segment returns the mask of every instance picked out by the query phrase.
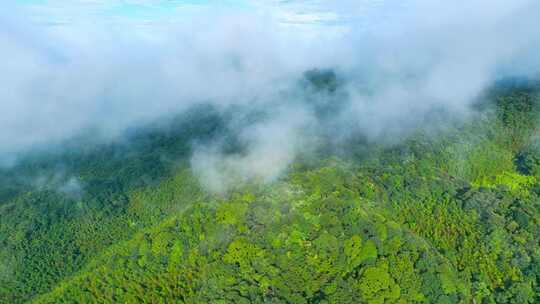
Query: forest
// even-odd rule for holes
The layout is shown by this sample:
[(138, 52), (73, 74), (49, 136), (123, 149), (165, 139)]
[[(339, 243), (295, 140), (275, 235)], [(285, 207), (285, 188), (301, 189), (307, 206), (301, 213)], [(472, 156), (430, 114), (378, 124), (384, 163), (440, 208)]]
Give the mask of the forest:
[[(86, 134), (55, 147), (29, 152), (13, 167), (0, 169), (0, 303), (421, 303), (540, 303), (540, 158), (539, 125), (540, 87), (536, 82), (508, 79), (495, 84), (476, 101), (471, 119), (445, 118), (444, 128), (418, 127), (401, 139), (383, 143), (370, 140), (357, 133), (335, 145), (330, 132), (322, 135), (315, 151), (299, 155), (275, 181), (240, 181), (224, 193), (207, 191), (189, 165), (194, 143), (225, 139), (227, 154), (241, 153), (244, 148), (229, 125), (238, 108), (218, 109), (211, 105), (196, 105), (187, 111), (127, 132), (122, 141), (96, 143)], [(316, 94), (326, 94), (326, 100), (340, 100), (339, 79), (333, 71), (315, 70), (306, 73), (300, 85)], [(322, 103), (316, 98), (310, 104), (323, 122), (341, 103)], [(247, 115), (254, 120), (263, 119), (264, 114), (257, 110)]]

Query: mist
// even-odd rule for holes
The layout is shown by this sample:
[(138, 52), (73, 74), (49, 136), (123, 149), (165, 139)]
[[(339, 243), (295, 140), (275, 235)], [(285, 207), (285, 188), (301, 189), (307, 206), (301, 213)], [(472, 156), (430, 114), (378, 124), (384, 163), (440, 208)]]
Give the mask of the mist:
[[(329, 134), (336, 139), (361, 134), (371, 141), (402, 137), (413, 129), (436, 109), (467, 117), (473, 102), (496, 80), (507, 77), (536, 77), (540, 71), (539, 36), (540, 4), (535, 0), (455, 1), (413, 1), (330, 1), (313, 6), (307, 1), (266, 5), (258, 2), (250, 7), (206, 6), (182, 14), (179, 22), (104, 19), (59, 23), (38, 21), (29, 17), (36, 13), (18, 5), (1, 4), (0, 15), (0, 162), (6, 165), (14, 164), (21, 153), (69, 139), (88, 130), (94, 130), (100, 140), (117, 140), (127, 128), (141, 126), (172, 113), (179, 113), (197, 104), (210, 103), (221, 109), (233, 106), (262, 109), (268, 113), (265, 118), (248, 125), (235, 125), (233, 129), (246, 148), (239, 154), (224, 153), (220, 140), (194, 146), (191, 166), (201, 182), (214, 192), (224, 192), (238, 181), (258, 180), (268, 182), (277, 179), (297, 156), (312, 149), (320, 136)], [(305, 72), (314, 68), (334, 70), (340, 83), (337, 92), (314, 91), (299, 85)], [(339, 107), (323, 117), (313, 104), (339, 103)]]

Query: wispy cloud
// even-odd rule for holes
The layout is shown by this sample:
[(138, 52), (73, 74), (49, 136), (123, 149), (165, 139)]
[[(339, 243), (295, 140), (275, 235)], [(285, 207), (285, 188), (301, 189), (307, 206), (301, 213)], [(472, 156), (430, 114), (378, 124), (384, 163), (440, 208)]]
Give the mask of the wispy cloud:
[[(422, 0), (352, 1), (203, 1), (81, 1), (41, 0), (0, 5), (0, 97), (0, 155), (12, 155), (41, 144), (65, 140), (88, 128), (97, 129), (112, 137), (128, 128), (203, 101), (225, 106), (232, 104), (249, 105), (256, 103), (272, 107), (274, 100), (281, 100), (286, 107), (265, 125), (257, 126), (261, 133), (245, 135), (244, 139), (251, 145), (245, 157), (226, 158), (233, 168), (240, 160), (256, 165), (266, 152), (279, 156), (266, 163), (273, 168), (281, 168), (291, 160), (304, 141), (302, 129), (319, 129), (310, 108), (297, 110), (298, 95), (283, 96), (278, 93), (294, 84), (305, 70), (314, 67), (330, 67), (339, 70), (348, 80), (345, 90), (347, 108), (332, 118), (340, 130), (335, 137), (354, 129), (375, 137), (390, 129), (402, 130), (434, 107), (466, 110), (472, 100), (496, 77), (539, 71), (540, 38), (537, 34), (540, 6), (536, 0), (507, 0), (443, 2)], [(260, 178), (266, 166), (253, 168), (244, 166), (244, 174)], [(219, 149), (202, 149), (207, 151), (205, 160), (219, 159)], [(282, 117), (303, 119), (283, 125)], [(272, 141), (283, 141), (280, 152)], [(287, 112), (303, 114), (286, 116)]]

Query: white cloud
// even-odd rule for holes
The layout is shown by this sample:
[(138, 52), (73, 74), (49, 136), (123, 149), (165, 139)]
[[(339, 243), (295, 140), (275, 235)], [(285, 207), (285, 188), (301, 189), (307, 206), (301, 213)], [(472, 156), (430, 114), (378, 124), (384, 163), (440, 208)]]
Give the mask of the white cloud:
[[(4, 3), (0, 16), (0, 97), (0, 155), (13, 154), (40, 144), (64, 140), (87, 128), (96, 128), (112, 137), (128, 127), (183, 109), (196, 102), (211, 101), (219, 104), (267, 102), (305, 70), (314, 67), (336, 67), (353, 81), (349, 83), (350, 107), (337, 118), (345, 131), (353, 125), (375, 136), (389, 128), (400, 129), (435, 106), (456, 109), (466, 109), (471, 100), (497, 76), (532, 70), (539, 67), (537, 24), (540, 10), (538, 2), (534, 0), (454, 2), (411, 0), (401, 2), (395, 1), (256, 1), (231, 7), (191, 5), (180, 6), (160, 18), (133, 18), (108, 14), (119, 1), (68, 1), (52, 0), (43, 4), (35, 4), (19, 10)], [(299, 124), (288, 124), (291, 135), (277, 138), (265, 135), (264, 130), (275, 130), (276, 134), (284, 134), (278, 129), (260, 127), (262, 140), (251, 140), (253, 156), (274, 147), (271, 140), (283, 141), (284, 158), (279, 152), (271, 152), (286, 165), (297, 151), (297, 143), (303, 140), (301, 131), (312, 119), (301, 119)], [(44, 20), (63, 23), (56, 26), (43, 26)], [(256, 165), (258, 157), (239, 159)], [(372, 90), (368, 93), (361, 90), (367, 86)], [(154, 5), (144, 0), (143, 6)]]

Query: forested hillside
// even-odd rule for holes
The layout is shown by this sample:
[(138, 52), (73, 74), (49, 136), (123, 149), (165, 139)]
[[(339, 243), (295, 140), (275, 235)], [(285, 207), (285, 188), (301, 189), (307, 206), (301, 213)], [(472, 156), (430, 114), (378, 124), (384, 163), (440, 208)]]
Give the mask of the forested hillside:
[[(321, 138), (314, 152), (300, 155), (276, 181), (264, 183), (257, 181), (239, 183), (224, 193), (212, 193), (203, 187), (188, 163), (194, 144), (219, 139), (227, 143), (227, 154), (243, 153), (229, 126), (235, 109), (217, 109), (211, 106), (199, 106), (155, 124), (128, 131), (124, 139), (103, 144), (90, 142), (83, 136), (53, 148), (28, 154), (14, 166), (0, 172), (0, 303), (412, 303), (540, 303), (540, 195), (539, 88), (535, 83), (505, 80), (483, 94), (467, 119), (447, 119), (444, 129), (421, 125), (399, 140), (377, 142), (354, 136), (334, 146), (331, 136)], [(330, 100), (340, 100), (339, 81), (333, 72), (312, 71), (306, 74), (305, 86), (328, 95)], [(340, 104), (312, 104), (322, 122)], [(257, 120), (262, 114), (255, 111), (247, 116)]]

